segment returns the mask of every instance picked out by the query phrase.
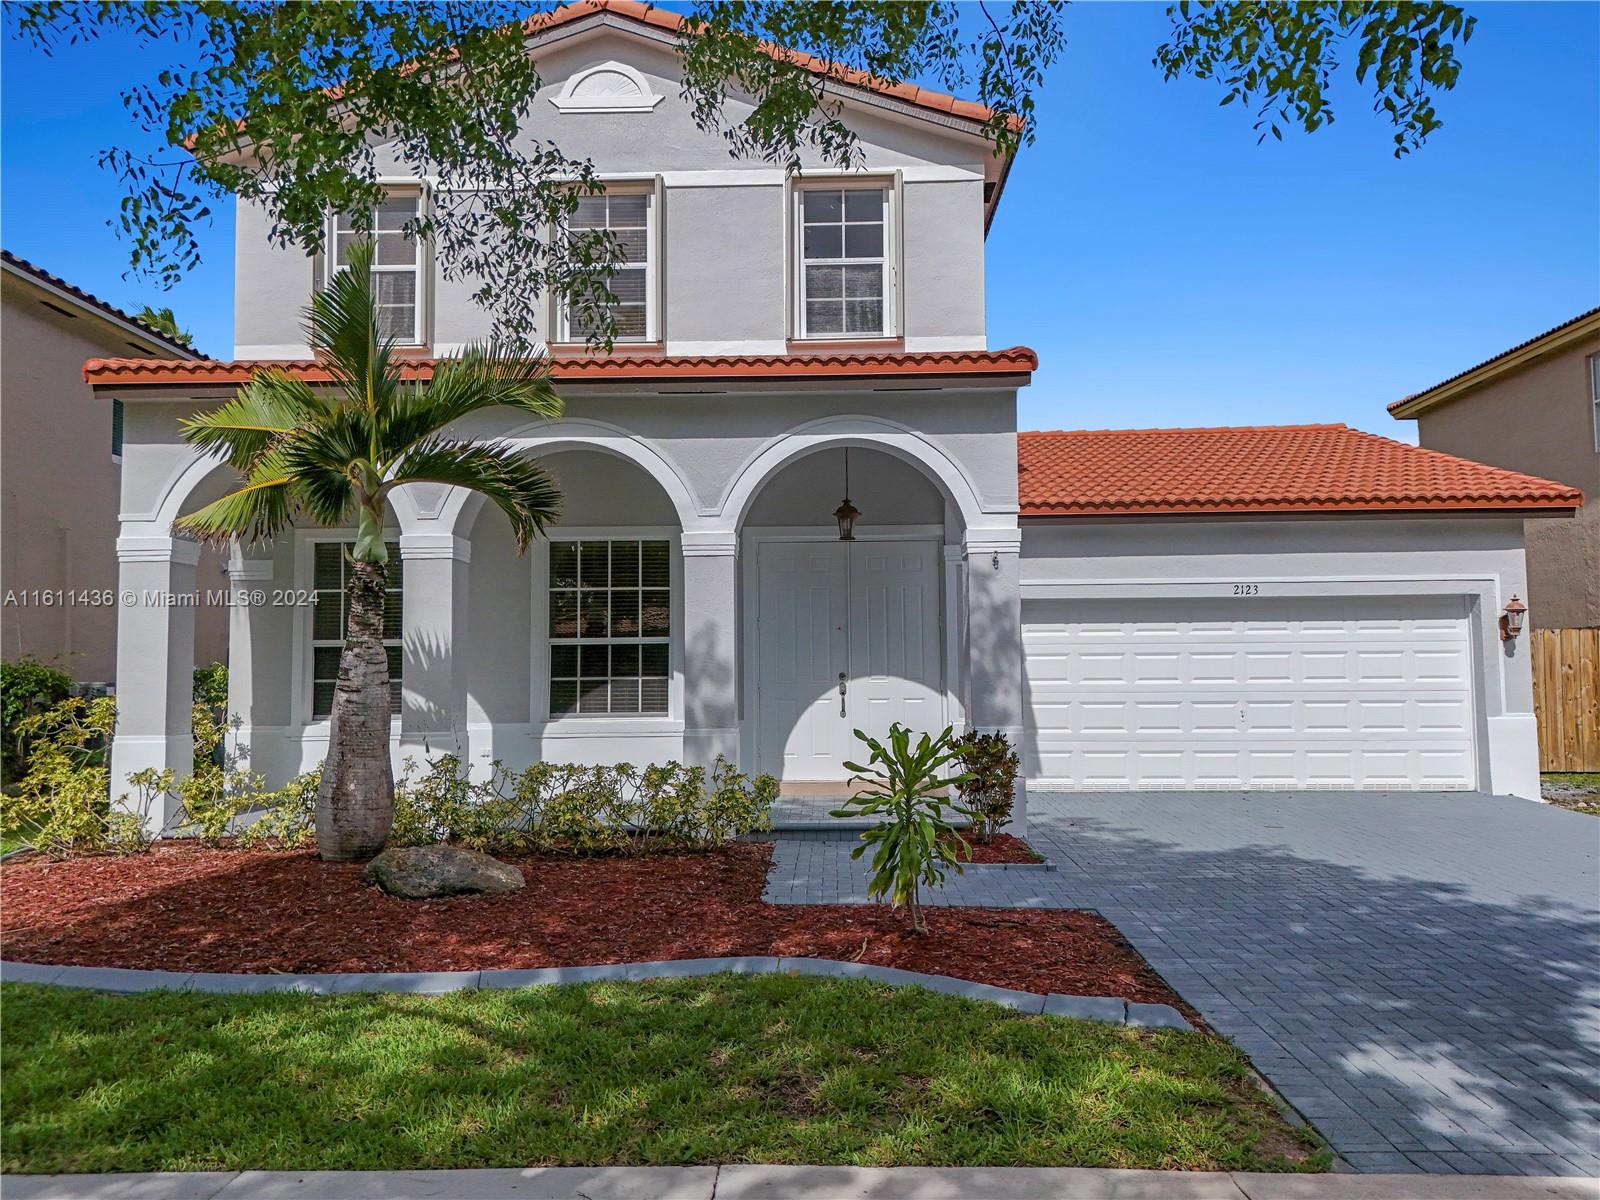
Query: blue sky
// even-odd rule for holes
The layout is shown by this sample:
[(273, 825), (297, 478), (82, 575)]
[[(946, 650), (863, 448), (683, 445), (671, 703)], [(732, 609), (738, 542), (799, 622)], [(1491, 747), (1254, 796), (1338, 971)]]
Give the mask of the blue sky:
[[(1406, 437), (1412, 426), (1390, 421), (1382, 406), (1600, 302), (1600, 3), (1467, 3), (1479, 27), (1463, 52), (1462, 82), (1439, 105), (1446, 125), (1418, 152), (1398, 162), (1390, 154), (1389, 131), (1353, 84), (1338, 93), (1340, 119), (1329, 129), (1257, 146), (1247, 111), (1218, 107), (1215, 84), (1163, 81), (1150, 60), (1168, 25), (1160, 4), (1077, 4), (1068, 13), (1069, 45), (1040, 99), (1037, 140), (1017, 161), (988, 244), (988, 323), (991, 345), (1030, 344), (1042, 365), (1021, 405), (1024, 428), (1339, 422)], [(204, 233), (205, 262), (170, 294), (123, 275), (127, 251), (107, 225), (120, 195), (116, 181), (96, 165), (97, 151), (133, 136), (119, 93), (155, 65), (118, 42), (67, 48), (51, 60), (10, 39), (0, 50), (0, 238), (6, 247), (123, 307), (171, 303), (206, 352), (226, 356), (232, 346), (231, 216), (222, 216)]]

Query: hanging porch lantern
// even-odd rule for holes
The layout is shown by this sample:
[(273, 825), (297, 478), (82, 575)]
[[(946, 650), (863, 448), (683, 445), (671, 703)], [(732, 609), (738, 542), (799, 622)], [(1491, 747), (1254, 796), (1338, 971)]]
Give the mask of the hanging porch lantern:
[(1504, 608), (1500, 623), (1502, 641), (1513, 641), (1519, 636), (1523, 628), (1527, 606), (1514, 594)]
[(841, 504), (834, 511), (833, 515), (838, 525), (840, 541), (854, 541), (853, 528), (856, 519), (861, 515), (859, 510), (853, 505), (848, 497), (849, 485), (848, 446), (845, 450), (844, 487), (845, 496)]

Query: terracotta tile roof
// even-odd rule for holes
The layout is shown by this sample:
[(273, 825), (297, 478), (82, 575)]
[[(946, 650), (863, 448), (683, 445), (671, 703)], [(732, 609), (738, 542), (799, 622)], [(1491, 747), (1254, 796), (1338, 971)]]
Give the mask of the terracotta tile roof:
[[(1002, 350), (898, 353), (833, 353), (810, 355), (686, 356), (650, 355), (560, 355), (552, 357), (552, 377), (561, 382), (618, 381), (636, 382), (675, 381), (848, 379), (905, 376), (982, 376), (1030, 374), (1038, 365), (1035, 353), (1024, 346)], [(193, 384), (224, 385), (245, 383), (257, 369), (276, 368), (311, 382), (327, 382), (331, 376), (314, 360), (270, 361), (209, 361), (97, 358), (83, 364), (84, 380), (95, 385), (148, 386)], [(406, 378), (430, 379), (438, 359), (417, 359), (405, 365)]]
[(1579, 489), (1401, 443), (1336, 424), (1263, 427), (1029, 432), (1018, 434), (1020, 509), (1022, 517), (1327, 512), (1412, 512), (1438, 510), (1558, 510), (1574, 508), (1583, 501)]
[(1484, 378), (1472, 380), (1470, 386), (1475, 387), (1504, 370), (1512, 369), (1542, 354), (1560, 347), (1573, 338), (1600, 331), (1600, 306), (1579, 314), (1539, 334), (1501, 352), (1426, 389), (1389, 404), (1387, 410), (1398, 418), (1410, 417), (1462, 390), (1453, 386), (1481, 373)]
[[(893, 84), (866, 72), (836, 64), (802, 52), (762, 43), (760, 49), (773, 58), (794, 63), (816, 74), (826, 76), (839, 82), (879, 93), (918, 107), (983, 123), (990, 120), (994, 113), (989, 107), (907, 83)], [(681, 33), (687, 20), (682, 15), (632, 0), (579, 0), (529, 18), (524, 27), (530, 36), (601, 13), (611, 13), (676, 34)], [(1019, 118), (1011, 117), (1010, 121), (1016, 126)]]
[(64, 294), (84, 307), (136, 328), (140, 335), (189, 358), (203, 357), (198, 351), (179, 343), (130, 314), (91, 294), (8, 250), (0, 249), (0, 258), (6, 265), (50, 290)]

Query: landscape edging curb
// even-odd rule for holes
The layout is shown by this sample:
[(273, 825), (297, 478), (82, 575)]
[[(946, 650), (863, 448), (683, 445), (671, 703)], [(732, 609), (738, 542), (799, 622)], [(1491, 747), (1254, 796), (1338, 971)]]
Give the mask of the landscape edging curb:
[(1041, 994), (872, 964), (805, 957), (742, 956), (546, 968), (435, 972), (367, 972), (304, 974), (239, 974), (52, 965), (0, 960), (0, 981), (126, 993), (166, 990), (227, 994), (286, 992), (341, 994), (364, 992), (435, 994), (457, 991), (576, 984), (608, 980), (641, 981), (728, 973), (750, 975), (778, 973), (833, 978), (861, 978), (892, 986), (920, 986), (927, 990), (995, 1003), (1022, 1013), (1054, 1015), (1145, 1028), (1193, 1030), (1192, 1024), (1171, 1005), (1130, 1002), (1118, 997)]

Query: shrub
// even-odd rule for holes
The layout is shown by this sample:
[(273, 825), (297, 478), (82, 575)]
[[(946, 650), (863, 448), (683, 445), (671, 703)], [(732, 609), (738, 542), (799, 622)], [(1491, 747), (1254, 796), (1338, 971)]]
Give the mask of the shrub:
[(445, 755), (422, 768), (409, 758), (396, 794), (395, 823), (388, 842), (394, 845), (417, 845), (449, 840), (487, 850), (558, 850), (575, 853), (637, 853), (650, 848), (706, 848), (770, 826), (769, 810), (778, 790), (777, 781), (766, 775), (752, 781), (719, 758), (708, 786), (705, 769), (673, 763), (643, 767), (537, 763), (515, 774), (496, 763), (488, 779), (473, 783), (457, 757)]
[(206, 666), (195, 668), (193, 672), (193, 703), (218, 710), (225, 709), (228, 701), (228, 669), (225, 664), (214, 662)]
[(1018, 756), (1005, 736), (998, 732), (984, 734), (974, 729), (953, 741), (963, 770), (971, 778), (959, 787), (963, 805), (973, 812), (985, 840), (1011, 821), (1015, 795), (1015, 781), (1020, 765)]
[(831, 813), (836, 817), (880, 816), (884, 819), (861, 835), (862, 844), (852, 851), (853, 860), (873, 849), (869, 876), (869, 897), (888, 897), (892, 906), (906, 908), (914, 932), (926, 933), (920, 893), (922, 887), (942, 887), (949, 867), (961, 873), (960, 857), (971, 858), (971, 848), (957, 833), (946, 814), (975, 815), (937, 793), (951, 786), (960, 787), (971, 780), (965, 773), (941, 778), (942, 769), (960, 759), (948, 726), (935, 740), (924, 733), (913, 747), (908, 729), (897, 723), (890, 728), (886, 745), (856, 729), (855, 735), (872, 750), (868, 766), (847, 761), (846, 768), (869, 783), (868, 788), (856, 793), (846, 806)]
[(29, 768), (13, 794), (0, 795), (0, 829), (9, 837), (24, 837), (34, 847), (53, 854), (140, 849), (145, 841), (138, 820), (110, 805), (105, 747), (116, 725), (116, 707), (112, 698), (68, 698), (18, 721), (17, 733), (28, 744)]
[(0, 663), (0, 772), (5, 783), (16, 783), (26, 774), (28, 767), (20, 726), (25, 717), (56, 705), (68, 698), (74, 685), (72, 678), (64, 672), (36, 661), (29, 656), (16, 661)]

